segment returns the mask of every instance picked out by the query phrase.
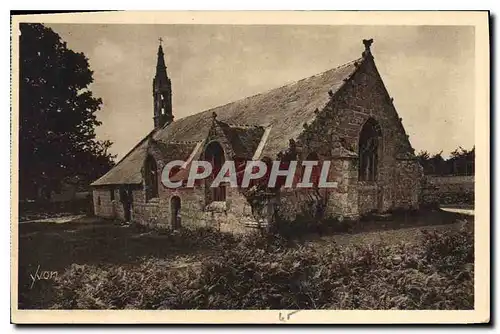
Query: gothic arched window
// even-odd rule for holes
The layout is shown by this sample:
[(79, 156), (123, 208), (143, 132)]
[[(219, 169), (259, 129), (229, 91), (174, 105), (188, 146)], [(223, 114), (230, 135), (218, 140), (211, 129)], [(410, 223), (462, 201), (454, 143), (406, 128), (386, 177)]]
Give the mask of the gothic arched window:
[(379, 124), (371, 117), (363, 126), (359, 138), (359, 172), (358, 177), (360, 181), (373, 181), (377, 180), (379, 157), (379, 148), (381, 144), (381, 136), (382, 136)]
[(157, 165), (155, 159), (150, 155), (148, 155), (145, 162), (145, 167), (144, 171), (145, 179), (145, 185), (146, 201), (150, 200), (150, 199), (159, 197), (158, 192), (158, 174)]
[(205, 160), (211, 163), (212, 167), (212, 175), (206, 181), (206, 185), (211, 190), (208, 192), (209, 202), (216, 201), (226, 201), (226, 185), (221, 184), (217, 187), (212, 188), (210, 185), (213, 181), (215, 177), (219, 172), (223, 165), (225, 160), (224, 155), (224, 151), (221, 145), (217, 142), (212, 142), (205, 148)]

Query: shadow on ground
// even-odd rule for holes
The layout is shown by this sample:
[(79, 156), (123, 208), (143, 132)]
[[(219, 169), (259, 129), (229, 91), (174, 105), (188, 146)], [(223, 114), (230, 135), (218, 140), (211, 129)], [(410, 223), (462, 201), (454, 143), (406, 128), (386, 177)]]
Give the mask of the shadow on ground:
[(123, 226), (115, 222), (93, 217), (87, 217), (67, 223), (57, 224), (44, 222), (40, 223), (19, 224), (19, 257), (20, 269), (28, 269), (35, 268), (39, 265), (46, 270), (60, 270), (73, 263), (84, 264), (109, 264), (132, 265), (144, 257), (151, 257), (166, 258), (184, 253), (196, 252), (196, 249), (183, 249), (181, 243), (173, 242), (171, 234), (154, 231), (140, 231), (133, 227)]
[[(125, 267), (135, 265), (144, 257), (153, 257), (167, 259), (186, 254), (194, 254), (203, 251), (195, 247), (187, 248), (183, 243), (173, 239), (173, 235), (156, 231), (142, 231), (132, 227), (124, 227), (114, 222), (92, 217), (87, 217), (63, 224), (43, 222), (19, 224), (19, 276), (18, 280), (19, 288), (19, 308), (42, 308), (49, 298), (53, 281), (49, 280), (37, 280), (32, 286), (33, 280), (30, 275), (36, 276), (37, 268), (39, 276), (43, 271), (62, 273), (70, 264), (91, 264), (102, 266), (117, 264)], [(209, 254), (206, 249), (203, 254)]]

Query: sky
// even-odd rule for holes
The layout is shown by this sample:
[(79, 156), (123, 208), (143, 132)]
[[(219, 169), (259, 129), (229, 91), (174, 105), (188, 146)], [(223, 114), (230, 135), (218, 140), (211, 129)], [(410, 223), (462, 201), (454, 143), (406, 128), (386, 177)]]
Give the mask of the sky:
[(120, 159), (153, 128), (153, 111), (152, 82), (155, 72), (159, 38), (162, 37), (168, 74), (172, 81), (174, 118), (178, 119), (311, 76), (360, 57), (363, 50), (362, 39), (373, 38), (372, 52), (378, 69), (405, 127), (411, 143), (416, 151), (424, 150), (434, 153), (443, 152), (444, 157), (459, 146), (469, 149), (474, 145), (474, 27), (461, 26), (258, 26), (218, 25), (46, 24), (60, 35), (70, 49), (85, 54), (94, 73), (94, 82), (90, 87), (94, 95), (103, 99), (103, 105), (96, 115), (103, 124), (96, 129), (97, 139), (113, 141), (111, 152)]

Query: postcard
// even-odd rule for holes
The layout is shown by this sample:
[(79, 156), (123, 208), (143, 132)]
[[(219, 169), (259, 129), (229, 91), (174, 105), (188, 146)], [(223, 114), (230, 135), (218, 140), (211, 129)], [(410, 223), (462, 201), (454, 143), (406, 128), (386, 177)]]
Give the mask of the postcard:
[(488, 11), (436, 12), (123, 12), (23, 15), (12, 15), (12, 122), (11, 321), (16, 324), (51, 323), (228, 323), (321, 323), (352, 324), (369, 323), (484, 323), (490, 321), (490, 267), (489, 120), (490, 108), (489, 15)]

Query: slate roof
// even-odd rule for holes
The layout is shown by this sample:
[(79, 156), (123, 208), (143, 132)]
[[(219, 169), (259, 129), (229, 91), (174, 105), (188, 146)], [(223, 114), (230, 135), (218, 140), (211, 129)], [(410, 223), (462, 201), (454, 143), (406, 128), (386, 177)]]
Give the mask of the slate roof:
[(93, 186), (115, 184), (140, 184), (142, 181), (141, 169), (145, 159), (148, 146), (147, 137), (142, 140), (121, 160), (108, 172), (90, 185)]
[(197, 143), (195, 142), (174, 142), (168, 143), (152, 140), (149, 147), (149, 152), (154, 150), (158, 151), (160, 156), (166, 161), (179, 160), (187, 160), (187, 159), (195, 147)]
[(257, 148), (264, 132), (264, 127), (260, 126), (233, 126), (219, 121), (219, 125), (220, 125), (225, 136), (228, 140), (234, 153), (235, 157), (243, 158), (251, 160), (255, 151)]
[[(264, 131), (264, 127), (272, 127), (261, 156), (275, 157), (278, 152), (288, 147), (289, 138), (296, 139), (303, 130), (304, 123), (310, 123), (315, 117), (315, 109), (321, 110), (331, 98), (330, 94), (335, 94), (354, 73), (363, 59), (360, 58), (335, 68), (327, 71), (269, 91), (249, 97), (177, 120), (162, 128), (154, 130), (148, 135), (158, 142), (167, 144), (174, 142), (185, 142), (196, 143), (205, 139), (212, 124), (212, 113), (217, 113), (217, 119), (230, 125), (228, 132), (236, 151), (240, 154), (251, 157), (260, 141), (260, 136), (256, 135), (258, 131)], [(147, 153), (148, 142), (146, 137), (106, 174), (91, 185), (122, 184), (139, 184), (142, 180), (140, 170)]]

